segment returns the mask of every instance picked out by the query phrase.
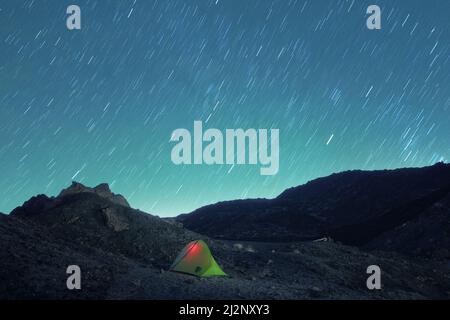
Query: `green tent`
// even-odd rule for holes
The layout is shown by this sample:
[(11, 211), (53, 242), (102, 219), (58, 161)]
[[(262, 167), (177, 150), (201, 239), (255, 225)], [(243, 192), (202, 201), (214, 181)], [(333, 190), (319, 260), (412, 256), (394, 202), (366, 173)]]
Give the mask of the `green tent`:
[(210, 250), (205, 242), (201, 240), (197, 240), (189, 243), (179, 254), (170, 268), (169, 270), (194, 275), (201, 277), (222, 276), (226, 276), (213, 257)]

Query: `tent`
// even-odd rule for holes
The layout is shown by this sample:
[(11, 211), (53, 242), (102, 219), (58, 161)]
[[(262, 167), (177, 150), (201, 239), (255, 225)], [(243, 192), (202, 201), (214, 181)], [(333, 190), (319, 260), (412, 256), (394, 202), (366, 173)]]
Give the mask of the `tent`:
[(205, 242), (201, 240), (197, 240), (189, 243), (179, 254), (170, 268), (169, 270), (194, 275), (201, 277), (222, 276), (226, 276), (213, 257), (210, 250)]

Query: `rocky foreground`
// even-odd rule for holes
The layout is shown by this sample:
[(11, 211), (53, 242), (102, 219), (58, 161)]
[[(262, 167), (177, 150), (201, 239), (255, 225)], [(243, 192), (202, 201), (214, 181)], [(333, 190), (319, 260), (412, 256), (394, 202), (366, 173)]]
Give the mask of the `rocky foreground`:
[[(396, 251), (344, 245), (337, 241), (296, 241), (284, 242), (228, 240), (214, 240), (186, 229), (180, 223), (159, 218), (131, 208), (124, 197), (112, 193), (105, 183), (93, 189), (75, 183), (56, 197), (38, 196), (31, 199), (8, 215), (0, 214), (0, 299), (450, 299), (450, 263), (445, 253), (440, 255), (413, 255)], [(190, 241), (195, 239), (204, 239), (209, 245), (217, 261), (230, 277), (224, 278), (199, 278), (167, 271), (179, 251)], [(82, 289), (70, 291), (66, 286), (66, 268), (70, 265), (79, 265), (82, 271)], [(382, 269), (382, 289), (370, 291), (366, 288), (367, 266), (376, 264)], [(448, 220), (444, 209), (447, 203), (441, 202), (439, 219)], [(389, 242), (395, 250), (395, 236), (388, 234), (394, 240)], [(405, 227), (418, 228), (417, 221)], [(389, 238), (378, 239), (382, 243)]]

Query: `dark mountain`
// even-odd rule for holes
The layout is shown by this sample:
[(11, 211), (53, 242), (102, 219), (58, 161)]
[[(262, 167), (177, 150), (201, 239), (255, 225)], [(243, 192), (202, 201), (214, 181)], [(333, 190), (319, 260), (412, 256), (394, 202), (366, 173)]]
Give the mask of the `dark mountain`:
[(74, 182), (71, 187), (62, 191), (59, 196), (50, 198), (44, 195), (40, 195), (32, 198), (19, 207), (13, 210), (10, 216), (40, 227), (45, 227), (48, 232), (57, 234), (69, 242), (77, 245), (82, 242), (87, 247), (93, 247), (120, 254), (125, 254), (141, 261), (164, 265), (173, 259), (179, 248), (189, 241), (195, 239), (196, 235), (184, 229), (177, 224), (169, 223), (158, 217), (130, 208), (128, 203), (123, 196), (113, 194), (109, 189), (108, 185), (102, 184), (94, 188), (90, 188)]
[[(447, 195), (439, 200), (434, 202), (419, 214), (403, 223), (394, 227), (372, 239), (365, 247), (371, 249), (381, 248), (387, 250), (410, 253), (414, 255), (433, 255), (439, 257), (450, 257), (450, 192)], [(415, 208), (410, 208), (412, 212)]]
[[(73, 297), (92, 298), (107, 297), (107, 290), (120, 274), (126, 273), (130, 266), (144, 265), (157, 271), (170, 265), (182, 247), (188, 242), (198, 238), (196, 234), (185, 229), (176, 224), (167, 222), (160, 218), (131, 208), (123, 196), (114, 194), (110, 190), (108, 185), (102, 184), (94, 188), (86, 187), (78, 183), (73, 183), (71, 187), (62, 191), (58, 197), (50, 197), (39, 195), (30, 199), (7, 215), (0, 215), (0, 238), (2, 245), (0, 275), (0, 297), (38, 298), (69, 298)], [(67, 266), (72, 264), (81, 265), (86, 272), (85, 281), (96, 290), (87, 290), (77, 294), (67, 290), (65, 283)]]
[[(122, 196), (113, 194), (105, 183), (93, 189), (75, 183), (56, 197), (41, 195), (32, 198), (8, 215), (0, 215), (0, 299), (309, 299), (313, 298), (338, 299), (414, 299), (435, 298), (448, 299), (450, 295), (450, 268), (445, 251), (431, 258), (409, 257), (395, 253), (371, 252), (333, 242), (252, 242), (213, 240), (185, 229), (176, 221), (170, 222), (129, 207), (128, 203)], [(433, 201), (441, 196), (437, 190), (427, 194), (421, 203), (427, 208), (424, 214), (417, 215), (401, 226), (403, 238), (397, 237), (394, 228), (383, 232), (365, 246), (383, 244), (394, 250), (401, 248), (404, 241), (413, 240), (433, 248), (438, 241), (446, 241), (448, 197)], [(179, 251), (192, 239), (204, 239), (210, 247), (217, 261), (230, 277), (203, 279), (167, 271)], [(366, 268), (373, 264), (381, 265), (383, 272), (383, 291), (369, 291), (366, 286)], [(67, 266), (79, 265), (82, 271), (82, 290), (72, 292), (66, 288)], [(249, 210), (270, 200), (243, 201)], [(422, 226), (423, 219), (428, 220), (429, 214), (436, 220), (433, 225)], [(251, 235), (251, 225), (243, 225), (240, 230)], [(303, 219), (313, 228), (317, 217)], [(434, 242), (427, 241), (429, 232), (435, 232)]]
[[(182, 215), (177, 218), (186, 228), (219, 239), (232, 239), (270, 241), (282, 241), (309, 240), (329, 236), (343, 243), (360, 246), (367, 245), (373, 240), (372, 247), (382, 246), (384, 242), (379, 239), (383, 234), (395, 229), (405, 223), (419, 219), (435, 219), (431, 214), (422, 216), (448, 196), (450, 189), (450, 164), (439, 163), (431, 167), (376, 171), (349, 171), (314, 180), (304, 185), (287, 190), (274, 199), (243, 200), (224, 202), (204, 207), (189, 214)], [(398, 244), (397, 249), (403, 248)]]

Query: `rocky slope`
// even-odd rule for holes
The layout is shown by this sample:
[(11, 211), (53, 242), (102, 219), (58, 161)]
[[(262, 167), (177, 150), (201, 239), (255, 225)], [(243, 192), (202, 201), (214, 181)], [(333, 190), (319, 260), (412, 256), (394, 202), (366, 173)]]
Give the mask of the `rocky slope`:
[(383, 248), (384, 250), (388, 250), (422, 256), (450, 258), (450, 194), (447, 194), (445, 197), (429, 206), (414, 218), (379, 235), (370, 241), (365, 247), (369, 249)]
[(109, 187), (103, 184), (95, 188), (89, 188), (75, 182), (70, 188), (62, 191), (58, 197), (50, 198), (42, 194), (32, 198), (11, 212), (10, 216), (0, 215), (0, 240), (2, 244), (0, 274), (0, 297), (7, 298), (22, 297), (55, 298), (59, 297), (68, 298), (74, 295), (65, 288), (66, 268), (70, 264), (83, 265), (89, 290), (83, 290), (82, 297), (91, 298), (105, 298), (112, 281), (122, 272), (126, 272), (130, 265), (137, 266), (142, 265), (157, 270), (167, 267), (186, 243), (199, 237), (194, 233), (186, 230), (176, 224), (169, 223), (157, 217), (130, 208), (125, 199), (109, 191)]
[[(372, 248), (386, 249), (390, 248), (382, 238), (406, 223), (419, 219), (423, 224), (425, 219), (432, 224), (435, 219), (432, 208), (436, 206), (441, 208), (441, 219), (449, 222), (450, 212), (447, 205), (441, 203), (450, 193), (450, 164), (439, 163), (431, 167), (376, 171), (355, 171), (345, 172), (318, 179), (301, 186), (287, 190), (273, 200), (259, 199), (224, 202), (204, 207), (189, 214), (179, 216), (177, 220), (189, 229), (219, 239), (234, 239), (268, 241), (284, 241), (309, 240), (329, 236), (344, 243), (359, 246), (371, 244)], [(423, 239), (433, 236), (431, 228), (428, 233), (422, 235)], [(407, 248), (407, 244), (397, 243), (396, 248)], [(443, 232), (442, 236), (448, 239), (448, 233)]]
[(198, 237), (195, 233), (188, 231), (177, 224), (169, 223), (155, 216), (131, 208), (122, 196), (115, 195), (109, 191), (109, 187), (103, 184), (92, 189), (75, 182), (70, 188), (63, 190), (58, 197), (52, 198), (42, 195), (32, 198), (11, 212), (10, 216), (33, 226), (37, 226), (45, 229), (47, 233), (55, 234), (76, 246), (85, 246), (87, 250), (94, 248), (128, 256), (146, 263), (153, 263), (161, 266), (171, 261), (179, 248), (188, 242)]
[[(450, 299), (450, 266), (445, 252), (429, 256), (411, 256), (402, 254), (404, 240), (412, 244), (406, 251), (436, 247), (436, 242), (446, 241), (449, 201), (448, 196), (434, 202), (435, 195), (422, 201), (427, 209), (424, 214), (416, 215), (406, 223), (383, 232), (360, 249), (335, 242), (280, 242), (272, 241), (256, 242), (215, 240), (183, 228), (180, 223), (168, 221), (131, 208), (122, 196), (113, 194), (105, 184), (92, 189), (75, 183), (56, 197), (36, 196), (8, 215), (0, 215), (0, 299), (346, 299), (413, 299)], [(167, 271), (180, 250), (192, 239), (204, 239), (210, 246), (215, 258), (229, 277), (203, 279)], [(371, 291), (366, 288), (366, 268), (374, 263), (382, 268), (383, 290)], [(66, 287), (66, 267), (78, 264), (82, 271), (82, 290), (69, 291)], [(375, 250), (380, 244), (394, 251), (386, 252)], [(423, 227), (423, 219), (432, 219), (436, 222)], [(402, 238), (395, 235), (395, 228), (401, 228)], [(432, 231), (435, 235), (433, 243), (428, 236)], [(251, 224), (245, 226), (251, 232)], [(429, 207), (428, 201), (435, 203)]]
[[(113, 232), (106, 224), (98, 224), (96, 233), (87, 236), (88, 232), (71, 230), (66, 224), (63, 230), (47, 224), (34, 223), (14, 217), (0, 216), (0, 240), (4, 245), (0, 253), (0, 299), (432, 299), (450, 299), (450, 268), (445, 260), (414, 259), (395, 254), (369, 253), (331, 242), (311, 243), (272, 243), (215, 241), (202, 237), (208, 242), (217, 261), (228, 274), (228, 278), (213, 278), (203, 279), (167, 271), (173, 256), (184, 246), (175, 237), (180, 230), (170, 228), (164, 233), (153, 233), (141, 239), (142, 243), (131, 243), (123, 236), (111, 237), (108, 246), (101, 242), (104, 233)], [(371, 291), (366, 288), (366, 267), (377, 263), (382, 269), (383, 290)], [(66, 267), (74, 264), (79, 265), (82, 271), (82, 290), (69, 292), (66, 287)], [(147, 248), (137, 254), (132, 250), (117, 250), (130, 245)], [(160, 245), (173, 244), (173, 249), (167, 249), (161, 256)], [(154, 246), (154, 241), (162, 242)], [(128, 232), (123, 230), (116, 233)]]

